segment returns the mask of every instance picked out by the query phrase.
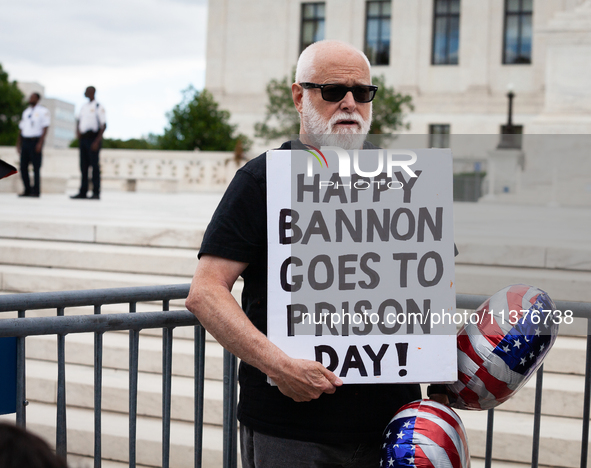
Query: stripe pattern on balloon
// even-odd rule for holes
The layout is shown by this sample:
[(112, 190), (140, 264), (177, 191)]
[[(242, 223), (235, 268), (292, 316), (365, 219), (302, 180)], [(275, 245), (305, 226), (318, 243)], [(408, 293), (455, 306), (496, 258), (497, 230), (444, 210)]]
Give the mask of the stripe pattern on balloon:
[(559, 322), (554, 314), (556, 307), (547, 293), (535, 287), (520, 284), (509, 286), (494, 294), (477, 309), (478, 323), (466, 323), (458, 333), (458, 381), (447, 386), (452, 398), (452, 406), (461, 409), (484, 410), (494, 408), (508, 399), (523, 386), (540, 366), (555, 341), (558, 332)]
[(458, 468), (469, 468), (470, 460), (466, 432), (459, 416), (450, 408), (432, 400), (418, 400), (401, 407), (384, 431), (379, 467), (430, 468), (435, 467)]

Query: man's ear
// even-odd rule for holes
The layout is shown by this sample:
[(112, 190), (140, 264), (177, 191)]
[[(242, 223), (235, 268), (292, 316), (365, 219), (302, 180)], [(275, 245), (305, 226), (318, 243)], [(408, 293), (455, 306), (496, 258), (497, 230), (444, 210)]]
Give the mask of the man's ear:
[(300, 113), (301, 113), (303, 105), (302, 103), (303, 99), (303, 88), (298, 84), (293, 82), (292, 87), (292, 96), (295, 107), (299, 114)]

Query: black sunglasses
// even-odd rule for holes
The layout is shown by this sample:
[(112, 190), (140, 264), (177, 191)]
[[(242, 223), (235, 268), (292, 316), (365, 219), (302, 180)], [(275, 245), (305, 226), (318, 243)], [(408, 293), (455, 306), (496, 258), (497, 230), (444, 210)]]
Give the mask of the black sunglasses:
[(373, 100), (377, 91), (378, 87), (373, 85), (358, 85), (350, 87), (339, 84), (319, 84), (308, 82), (301, 82), (299, 85), (306, 89), (320, 88), (322, 97), (325, 101), (334, 102), (338, 102), (342, 100), (350, 90), (355, 101), (361, 103), (367, 103)]

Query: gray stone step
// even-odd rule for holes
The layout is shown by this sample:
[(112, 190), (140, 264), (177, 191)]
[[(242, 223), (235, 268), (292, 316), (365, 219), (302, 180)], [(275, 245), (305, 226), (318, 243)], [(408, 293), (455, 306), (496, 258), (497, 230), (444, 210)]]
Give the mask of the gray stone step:
[(202, 235), (222, 194), (177, 194), (119, 193), (105, 192), (99, 201), (71, 200), (65, 195), (45, 195), (38, 199), (20, 199), (11, 194), (0, 194), (2, 201), (0, 208), (3, 221), (0, 225), (0, 237), (107, 243), (133, 245), (145, 245), (180, 248), (198, 248), (201, 242)]
[[(103, 335), (103, 368), (127, 370), (129, 363), (129, 336), (125, 333), (116, 333), (110, 332)], [(138, 367), (141, 372), (160, 374), (162, 370), (162, 340), (158, 337), (141, 333), (139, 343)], [(66, 363), (93, 366), (94, 360), (94, 335), (90, 333), (66, 335)], [(173, 339), (173, 350), (172, 373), (179, 376), (192, 377), (194, 372), (194, 346), (192, 341), (185, 339)], [(33, 336), (26, 339), (26, 357), (30, 359), (53, 361), (57, 361), (57, 341), (55, 336)], [(221, 380), (223, 376), (223, 348), (216, 342), (207, 342), (205, 349), (205, 379)]]
[[(93, 289), (144, 286), (158, 286), (174, 284), (189, 284), (192, 279), (192, 274), (185, 276), (113, 272), (56, 268), (7, 265), (0, 264), (0, 290), (4, 293), (17, 293), (63, 291)], [(239, 302), (243, 286), (243, 282), (240, 277), (233, 287), (232, 293)], [(171, 309), (174, 304), (177, 309), (184, 308), (184, 300), (171, 301)], [(160, 305), (150, 310), (157, 310)]]
[(559, 336), (551, 350), (544, 361), (544, 368), (545, 372), (561, 374), (574, 374), (584, 376), (585, 372), (586, 346), (587, 339), (580, 337), (573, 337)]
[[(120, 222), (63, 219), (59, 222), (43, 220), (26, 220), (18, 219), (8, 219), (0, 228), (0, 238), (24, 242), (31, 242), (31, 250), (35, 249), (34, 240), (48, 242), (55, 241), (87, 244), (128, 246), (135, 247), (167, 247), (197, 251), (200, 245), (206, 224), (206, 220), (200, 220), (197, 226), (191, 223), (184, 225), (177, 223), (172, 225), (153, 224), (143, 221), (125, 225), (124, 219)], [(591, 271), (591, 247), (586, 243), (577, 242), (569, 243), (515, 239), (509, 243), (504, 239), (492, 237), (482, 237), (474, 238), (460, 236), (455, 240), (461, 254), (456, 258), (457, 264), (477, 265), (504, 266)]]
[[(29, 292), (74, 290), (119, 287), (173, 284), (189, 283), (193, 276), (166, 275), (80, 270), (61, 268), (17, 266), (16, 265), (0, 265), (0, 290), (7, 292)], [(456, 265), (456, 293), (461, 294), (476, 294), (491, 295), (510, 284), (522, 283), (529, 284), (543, 289), (555, 300), (562, 300), (591, 302), (591, 272), (576, 272), (572, 271), (466, 265)]]
[[(585, 340), (579, 338), (559, 337), (554, 347), (545, 360), (545, 370), (542, 414), (582, 418), (582, 406), (584, 387), (584, 348)], [(104, 351), (103, 364), (105, 368), (112, 368), (126, 372), (128, 363), (128, 335), (124, 332), (104, 334)], [(143, 332), (140, 342), (140, 354), (139, 367), (141, 371), (154, 373), (158, 379), (161, 366), (161, 337)], [(91, 366), (93, 357), (93, 335), (68, 335), (66, 349), (66, 357), (68, 361)], [(192, 377), (193, 373), (193, 344), (191, 339), (178, 339), (175, 332), (173, 375)], [(535, 375), (515, 396), (500, 407), (501, 410), (534, 413)], [(223, 369), (223, 349), (208, 335), (209, 341), (206, 347), (206, 378), (221, 380)], [(55, 360), (56, 348), (54, 337), (30, 337), (27, 346), (27, 356), (34, 359)], [(575, 375), (564, 374), (569, 371)]]
[[(546, 415), (582, 418), (583, 412), (584, 389), (585, 381), (584, 375), (585, 365), (585, 339), (569, 337), (558, 337), (556, 343), (544, 361), (544, 371), (542, 405), (542, 414)], [(500, 411), (507, 411), (534, 414), (536, 375), (533, 375), (527, 383), (510, 399), (496, 408)], [(422, 384), (422, 394), (426, 397), (427, 384)]]
[(0, 239), (0, 264), (40, 267), (132, 273), (180, 276), (192, 277), (197, 263), (197, 249), (183, 249), (130, 246), (73, 242), (65, 242), (13, 239)]
[[(532, 464), (517, 463), (509, 462), (498, 460), (494, 460), (493, 464), (494, 468), (530, 468)], [(485, 462), (484, 458), (478, 458), (471, 455), (471, 468), (485, 468)], [(545, 466), (540, 464), (539, 466)]]
[[(585, 353), (586, 339), (575, 337), (567, 337), (559, 336), (544, 362), (544, 370), (542, 404), (542, 415), (561, 416), (581, 419), (583, 415), (584, 388), (585, 382)], [(527, 383), (510, 399), (496, 408), (500, 411), (505, 411), (534, 414), (536, 375), (533, 375)], [(423, 387), (423, 396), (426, 396), (426, 383)]]
[(523, 283), (538, 287), (546, 291), (554, 301), (561, 300), (591, 302), (591, 289), (589, 285), (591, 281), (591, 271), (570, 271), (554, 269), (490, 266), (484, 265), (468, 265), (458, 264), (455, 269), (456, 277), (456, 293), (461, 294), (475, 294), (490, 295), (511, 284)]
[[(117, 462), (128, 462), (128, 451), (129, 419), (125, 414), (102, 411), (102, 458)], [(68, 452), (75, 455), (90, 457), (94, 455), (94, 418), (92, 410), (72, 407), (67, 412), (68, 440)], [(161, 446), (162, 424), (159, 418), (140, 416), (137, 421), (137, 444), (136, 455), (138, 464), (149, 466), (161, 466)], [(177, 468), (192, 468), (194, 464), (194, 432), (192, 423), (177, 421), (171, 421), (171, 453), (170, 466)], [(32, 402), (27, 408), (27, 427), (41, 436), (51, 444), (55, 442), (55, 405), (39, 402)], [(203, 467), (218, 468), (222, 465), (222, 427), (204, 425), (203, 442)], [(14, 421), (14, 415), (7, 415), (0, 418)]]
[[(27, 381), (26, 396), (29, 401), (36, 401), (51, 404), (57, 404), (57, 363), (28, 359), (26, 365)], [(69, 364), (65, 368), (66, 380), (66, 400), (68, 407), (94, 408), (94, 369), (88, 366)], [(126, 370), (103, 368), (102, 410), (129, 414), (129, 375)], [(140, 416), (162, 417), (162, 375), (140, 372), (138, 378), (137, 412)], [(186, 377), (172, 376), (171, 419), (192, 422), (194, 418), (194, 379)], [(222, 381), (206, 380), (204, 388), (204, 423), (222, 426), (223, 400), (223, 386)]]
[(463, 264), (522, 267), (587, 271), (591, 271), (591, 247), (588, 242), (551, 242), (547, 240), (523, 239), (514, 239), (509, 243), (504, 239), (493, 237), (485, 237), (479, 236), (478, 238), (462, 237), (456, 239), (456, 244), (460, 253), (456, 258), (456, 264)]
[(45, 220), (43, 216), (27, 219), (16, 214), (7, 216), (0, 226), (0, 238), (47, 240), (126, 245), (183, 248), (191, 248), (196, 249), (200, 246), (206, 224), (204, 220), (196, 224), (189, 222), (182, 223), (177, 220), (173, 222), (152, 223), (145, 220), (138, 220), (131, 223), (123, 219), (116, 221), (103, 220), (97, 221), (90, 219), (71, 217), (65, 217), (61, 219), (57, 216)]
[[(540, 464), (558, 467), (580, 467), (581, 434), (582, 426), (581, 420), (569, 418), (550, 416), (543, 416), (541, 422), (541, 433), (539, 458)], [(520, 463), (531, 463), (533, 421), (533, 415), (499, 411), (495, 411), (494, 425), (493, 460), (498, 460)], [(487, 411), (457, 411), (468, 433), (468, 439), (471, 457), (484, 458), (485, 450)]]
[(154, 275), (135, 273), (120, 273), (54, 268), (33, 267), (6, 265), (0, 265), (0, 290), (8, 292), (31, 292), (76, 290), (155, 285), (178, 284), (190, 282), (191, 276)]
[[(584, 389), (585, 381), (584, 376), (578, 375), (567, 375), (544, 372), (542, 399), (542, 415), (561, 416), (581, 419), (583, 415)], [(535, 396), (535, 385), (536, 379), (534, 375), (527, 384), (522, 388), (510, 399), (498, 407), (499, 411), (510, 411), (518, 413), (529, 413), (533, 414), (534, 410)]]
[[(94, 468), (94, 459), (91, 457), (69, 454), (67, 460), (68, 464), (70, 468)], [(101, 464), (101, 468), (129, 468), (129, 463), (119, 462), (108, 460), (103, 459)], [(136, 468), (148, 468), (148, 465), (142, 465), (136, 463)]]

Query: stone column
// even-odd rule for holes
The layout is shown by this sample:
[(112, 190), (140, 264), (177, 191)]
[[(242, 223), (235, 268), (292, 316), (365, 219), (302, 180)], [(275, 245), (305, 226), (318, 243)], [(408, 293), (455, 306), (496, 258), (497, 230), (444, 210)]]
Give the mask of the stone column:
[(534, 47), (546, 47), (545, 97), (543, 111), (534, 121), (529, 129), (529, 133), (556, 134), (591, 133), (591, 95), (589, 81), (591, 74), (591, 6), (591, 0), (585, 0), (572, 10), (559, 12), (550, 20), (546, 26), (536, 31)]

